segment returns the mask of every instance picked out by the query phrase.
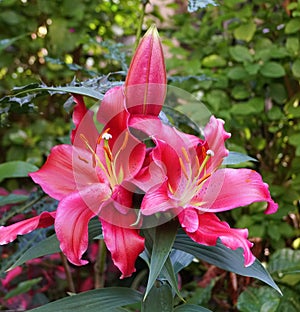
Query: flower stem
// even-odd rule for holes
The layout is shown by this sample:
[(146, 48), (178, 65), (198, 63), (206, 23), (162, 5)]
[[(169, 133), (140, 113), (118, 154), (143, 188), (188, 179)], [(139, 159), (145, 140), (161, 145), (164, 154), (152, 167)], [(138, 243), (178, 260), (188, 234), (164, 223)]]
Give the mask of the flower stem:
[(71, 272), (69, 264), (68, 264), (66, 256), (61, 252), (60, 251), (60, 255), (65, 272), (67, 280), (68, 288), (69, 286), (69, 291), (73, 293), (76, 293), (75, 287)]
[(103, 288), (104, 286), (105, 280), (106, 260), (106, 253), (107, 253), (105, 244), (103, 239), (100, 239), (99, 242), (99, 247), (97, 261), (96, 261), (94, 269), (95, 269), (95, 288)]
[(144, 20), (145, 12), (146, 5), (147, 5), (149, 1), (147, 0), (142, 0), (142, 9), (139, 21), (139, 23), (136, 35), (136, 40), (134, 49), (135, 51), (138, 46), (141, 36), (142, 28)]

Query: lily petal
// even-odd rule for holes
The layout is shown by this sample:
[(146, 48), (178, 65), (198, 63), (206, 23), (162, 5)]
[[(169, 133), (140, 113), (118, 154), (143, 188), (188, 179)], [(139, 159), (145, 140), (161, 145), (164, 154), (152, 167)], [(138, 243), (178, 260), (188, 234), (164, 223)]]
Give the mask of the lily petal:
[(94, 122), (93, 117), (94, 113), (86, 108), (83, 98), (81, 95), (74, 94), (73, 97), (76, 104), (74, 108), (72, 119), (75, 127), (71, 132), (71, 143), (78, 148), (85, 149), (87, 144), (82, 140), (81, 136), (83, 135), (90, 146), (94, 146), (96, 143), (99, 134)]
[(153, 115), (157, 116), (160, 112), (165, 99), (166, 91), (166, 72), (162, 47), (156, 27), (153, 25), (148, 30), (142, 39), (132, 59), (125, 83), (126, 104), (128, 111), (132, 114), (138, 114)]
[(17, 235), (23, 235), (31, 232), (38, 228), (45, 228), (50, 226), (54, 224), (54, 220), (55, 218), (56, 212), (43, 212), (38, 216), (27, 219), (8, 226), (0, 226), (0, 245), (3, 245), (9, 243), (13, 241), (17, 238)]
[(205, 142), (204, 146), (206, 151), (210, 149), (213, 153), (213, 156), (209, 160), (206, 166), (207, 173), (210, 173), (219, 167), (222, 163), (224, 157), (228, 156), (228, 151), (225, 147), (225, 141), (232, 135), (224, 130), (224, 120), (218, 119), (213, 116), (211, 116), (210, 120), (206, 126), (204, 130)]
[(70, 145), (59, 145), (52, 148), (51, 152), (45, 164), (38, 171), (28, 174), (32, 179), (41, 186), (44, 191), (53, 198), (60, 200), (69, 194), (72, 193), (82, 186), (92, 182), (97, 183), (98, 179), (94, 169), (92, 168), (91, 154), (84, 150), (76, 150)]
[[(139, 235), (138, 230), (125, 228), (114, 225), (107, 222), (101, 219), (102, 226), (105, 244), (110, 252), (114, 263), (122, 273), (121, 279), (129, 276), (136, 271), (135, 266), (135, 262), (138, 256), (144, 249), (144, 238)], [(136, 220), (132, 219), (132, 223)]]
[(174, 208), (179, 208), (177, 202), (172, 200), (169, 194), (168, 183), (166, 180), (161, 186), (154, 191), (152, 192), (146, 193), (143, 199), (141, 206), (141, 210), (143, 214), (148, 216), (156, 213), (168, 211)]
[(200, 212), (197, 213), (199, 226), (197, 230), (195, 230), (194, 221), (192, 226), (187, 226), (186, 218), (189, 218), (190, 210), (194, 210), (193, 215), (195, 211), (193, 208), (185, 208), (179, 215), (179, 220), (183, 228), (190, 237), (195, 241), (201, 244), (209, 246), (215, 246), (219, 237), (223, 244), (229, 248), (235, 250), (240, 247), (245, 251), (243, 252), (245, 263), (245, 267), (250, 265), (256, 260), (252, 253), (250, 249), (253, 245), (248, 239), (248, 229), (232, 229), (226, 222), (218, 220), (217, 216), (211, 213), (205, 213), (201, 214)]
[(256, 202), (260, 202), (264, 201), (268, 203), (265, 213), (268, 214), (276, 213), (279, 205), (272, 200), (267, 184), (263, 182), (261, 176), (256, 171), (248, 169), (234, 169), (226, 168), (217, 170), (205, 183), (197, 196), (193, 201), (203, 202), (201, 209), (211, 212), (217, 212), (224, 211), (243, 206)]
[(87, 249), (88, 245), (88, 224), (91, 218), (96, 215), (102, 202), (109, 197), (109, 193), (107, 193), (107, 186), (103, 184), (95, 184), (80, 192), (76, 192), (69, 195), (62, 200), (60, 202), (57, 209), (57, 213), (55, 221), (55, 229), (57, 237), (60, 242), (60, 247), (62, 251), (67, 257), (70, 262), (76, 265), (82, 265), (87, 263), (87, 261), (81, 259), (83, 254)]

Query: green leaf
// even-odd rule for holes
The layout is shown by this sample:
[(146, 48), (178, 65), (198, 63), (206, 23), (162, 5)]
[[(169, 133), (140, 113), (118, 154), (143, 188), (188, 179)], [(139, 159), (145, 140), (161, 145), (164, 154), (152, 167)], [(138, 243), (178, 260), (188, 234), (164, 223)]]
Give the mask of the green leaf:
[(170, 259), (170, 257), (168, 257), (163, 268), (161, 273), (166, 280), (168, 281), (170, 285), (177, 295), (182, 301), (184, 301), (183, 297), (182, 297), (178, 288), (178, 281), (175, 274), (173, 265)]
[(10, 46), (15, 42), (20, 39), (26, 36), (28, 36), (28, 34), (24, 34), (16, 37), (4, 39), (0, 40), (0, 52), (1, 52), (5, 49)]
[(271, 274), (274, 273), (281, 277), (286, 274), (293, 274), (300, 273), (300, 250), (294, 250), (286, 248), (275, 251), (271, 256), (268, 265), (268, 269)]
[(173, 298), (172, 289), (168, 284), (157, 281), (153, 286), (150, 292), (145, 300), (144, 300), (142, 304), (142, 308), (141, 312), (152, 312), (156, 311), (163, 312), (169, 312), (173, 311)]
[(101, 93), (91, 88), (81, 86), (77, 87), (76, 86), (58, 87), (50, 87), (44, 86), (46, 87), (41, 87), (30, 89), (26, 89), (26, 91), (22, 91), (14, 95), (15, 97), (20, 95), (26, 92), (26, 93), (30, 92), (47, 91), (57, 93), (70, 93), (77, 94), (93, 98), (98, 100), (102, 100), (104, 95)]
[(244, 85), (235, 85), (231, 91), (231, 93), (234, 99), (241, 100), (243, 100), (249, 98), (251, 94), (248, 88)]
[(278, 63), (270, 61), (265, 63), (264, 63), (260, 69), (260, 72), (263, 76), (271, 78), (277, 78), (281, 77), (285, 75), (285, 71), (282, 65)]
[(25, 281), (19, 283), (16, 288), (13, 289), (6, 294), (4, 298), (6, 300), (18, 295), (28, 292), (30, 290), (42, 280), (42, 278), (40, 277), (38, 278), (37, 278)]
[(235, 61), (240, 62), (252, 62), (253, 59), (251, 53), (250, 55), (249, 49), (244, 46), (238, 45), (228, 48), (231, 56)]
[(0, 196), (0, 207), (6, 205), (11, 204), (15, 204), (20, 203), (25, 201), (30, 197), (26, 195), (12, 194), (12, 193), (6, 196)]
[(204, 57), (202, 61), (202, 65), (205, 67), (211, 68), (218, 67), (225, 67), (227, 63), (225, 59), (221, 56), (216, 54), (211, 54), (211, 55)]
[(7, 270), (10, 270), (32, 259), (51, 254), (56, 253), (61, 251), (59, 247), (59, 242), (56, 236), (56, 234), (54, 234), (44, 240), (41, 241), (34, 246), (29, 249)]
[(235, 250), (232, 250), (222, 244), (219, 239), (216, 246), (207, 246), (199, 244), (193, 241), (185, 234), (178, 234), (174, 244), (174, 248), (193, 254), (196, 257), (216, 266), (228, 271), (233, 272), (240, 275), (253, 277), (258, 279), (264, 282), (272, 287), (280, 293), (281, 293), (280, 289), (275, 283), (269, 273), (257, 259), (255, 261), (251, 266), (245, 268), (244, 263), (243, 250), (239, 248)]
[(299, 145), (300, 139), (300, 133), (296, 133), (291, 135), (288, 137), (288, 140), (289, 144), (290, 144), (297, 147)]
[(299, 38), (295, 37), (289, 37), (288, 39), (287, 37), (286, 44), (286, 48), (288, 52), (291, 52), (289, 53), (293, 56), (296, 56), (299, 52)]
[(285, 31), (286, 34), (292, 34), (298, 32), (300, 29), (300, 18), (295, 18), (293, 19), (292, 19), (286, 24)]
[(250, 23), (244, 24), (240, 26), (234, 30), (234, 37), (238, 40), (242, 40), (248, 42), (250, 42), (254, 35), (256, 30), (256, 25), (251, 21)]
[(244, 154), (236, 152), (229, 152), (229, 155), (223, 160), (222, 165), (234, 165), (246, 162), (251, 161), (257, 162), (257, 159), (256, 159)]
[(210, 312), (212, 311), (208, 309), (203, 307), (192, 304), (184, 304), (179, 306), (174, 309), (174, 312)]
[(22, 161), (11, 161), (1, 164), (0, 165), (0, 182), (1, 182), (6, 178), (7, 178), (28, 177), (28, 173), (33, 172), (34, 172), (39, 169), (35, 165)]
[(266, 287), (262, 287), (258, 288), (248, 287), (239, 297), (237, 306), (239, 311), (244, 312), (251, 312), (255, 311), (268, 312), (276, 312), (280, 301), (280, 296), (274, 291), (270, 288)]
[(298, 60), (295, 60), (292, 66), (292, 71), (293, 75), (297, 78), (300, 79), (300, 59), (296, 59)]
[(237, 103), (238, 104), (233, 105), (231, 109), (230, 110), (231, 113), (235, 115), (243, 115), (258, 114), (262, 112), (263, 112), (265, 104), (263, 99), (261, 98), (253, 98), (249, 100), (249, 101)]
[(229, 70), (227, 74), (228, 78), (232, 79), (233, 80), (239, 80), (244, 79), (248, 77), (249, 77), (249, 73), (241, 66), (237, 66)]
[[(34, 246), (30, 248), (7, 270), (10, 270), (32, 259), (59, 252), (61, 252), (59, 245), (60, 245), (58, 240), (56, 234), (54, 234), (41, 241)], [(88, 227), (89, 235), (89, 239), (93, 239), (96, 237), (101, 239), (100, 233), (102, 232), (100, 223), (98, 218), (92, 218), (89, 223), (89, 229)]]
[(170, 255), (170, 257), (174, 271), (176, 274), (186, 267), (193, 261), (194, 257), (189, 253), (184, 252), (180, 250), (173, 249)]
[(150, 269), (148, 281), (144, 297), (144, 301), (154, 284), (162, 269), (170, 253), (175, 239), (178, 226), (177, 222), (173, 221), (169, 222), (157, 227), (155, 231), (155, 235), (153, 239), (153, 247), (151, 255)]
[(52, 311), (69, 312), (71, 311), (76, 312), (96, 312), (101, 310), (101, 312), (105, 312), (118, 311), (113, 309), (127, 305), (135, 303), (140, 302), (142, 298), (141, 294), (135, 290), (123, 287), (113, 287), (107, 288), (97, 289), (85, 292), (80, 293), (69, 297), (58, 300), (37, 308), (28, 311), (35, 312), (54, 312)]

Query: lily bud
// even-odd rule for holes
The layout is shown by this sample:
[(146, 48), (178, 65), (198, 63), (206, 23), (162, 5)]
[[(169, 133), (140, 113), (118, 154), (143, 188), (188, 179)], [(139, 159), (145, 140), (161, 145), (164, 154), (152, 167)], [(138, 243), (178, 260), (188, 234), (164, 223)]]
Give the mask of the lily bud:
[(142, 39), (132, 59), (127, 77), (125, 83), (126, 106), (130, 114), (135, 114), (152, 115), (157, 116), (160, 112), (165, 99), (166, 91), (166, 73), (163, 52), (157, 29), (155, 25), (152, 25), (148, 30)]

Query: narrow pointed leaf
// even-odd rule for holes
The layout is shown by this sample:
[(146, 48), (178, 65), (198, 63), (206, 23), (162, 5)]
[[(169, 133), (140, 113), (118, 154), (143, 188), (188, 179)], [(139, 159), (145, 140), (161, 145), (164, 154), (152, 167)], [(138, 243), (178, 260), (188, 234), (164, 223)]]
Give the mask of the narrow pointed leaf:
[(61, 251), (59, 247), (59, 242), (55, 234), (54, 234), (45, 239), (45, 240), (41, 241), (34, 246), (30, 248), (8, 269), (8, 271), (20, 265), (21, 265), (30, 260), (33, 259), (43, 256), (56, 253)]
[(45, 87), (40, 87), (31, 89), (27, 89), (18, 93), (14, 95), (15, 97), (19, 96), (24, 93), (34, 92), (47, 91), (57, 93), (72, 93), (90, 97), (98, 100), (102, 100), (104, 95), (101, 93), (91, 88), (85, 87), (80, 86), (80, 87), (71, 86), (63, 87), (49, 87), (43, 86)]
[[(8, 271), (20, 265), (21, 265), (30, 260), (47, 255), (56, 253), (61, 251), (59, 246), (59, 242), (57, 238), (56, 234), (54, 234), (41, 241), (34, 246), (30, 248), (6, 271)], [(98, 235), (99, 239), (103, 239), (100, 236), (102, 231), (101, 229), (101, 225), (98, 219), (97, 218), (93, 218), (89, 223), (89, 238), (91, 239), (95, 239)]]
[(135, 290), (123, 287), (113, 287), (107, 288), (97, 289), (85, 292), (58, 300), (37, 308), (30, 310), (32, 312), (54, 312), (52, 311), (68, 312), (72, 311), (73, 312), (97, 312), (99, 311), (104, 312), (119, 311), (117, 308), (127, 305), (139, 302), (142, 298), (141, 294)]
[(10, 194), (5, 196), (0, 196), (0, 207), (6, 205), (11, 204), (15, 204), (20, 203), (25, 201), (30, 197), (26, 195), (14, 194)]
[(178, 281), (175, 274), (173, 265), (172, 264), (170, 257), (168, 257), (162, 270), (162, 275), (166, 278), (170, 285), (177, 295), (182, 301), (184, 301), (183, 297), (182, 297), (178, 288)]
[(240, 275), (253, 277), (258, 279), (262, 281), (270, 286), (276, 290), (281, 294), (281, 291), (272, 278), (268, 272), (263, 266), (257, 259), (251, 266), (245, 268), (244, 263), (243, 250), (240, 248), (233, 250), (230, 249), (225, 246), (218, 240), (216, 246), (207, 246), (199, 244), (193, 241), (185, 234), (178, 234), (174, 244), (174, 248), (193, 254), (196, 257), (227, 271), (233, 272)]
[(162, 269), (170, 253), (175, 239), (178, 226), (177, 222), (171, 221), (160, 226), (156, 228), (153, 244), (152, 254), (151, 257), (149, 277), (146, 290), (145, 292), (144, 301), (154, 284)]

